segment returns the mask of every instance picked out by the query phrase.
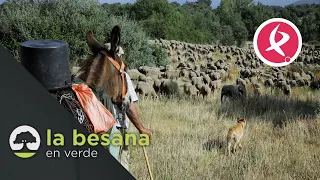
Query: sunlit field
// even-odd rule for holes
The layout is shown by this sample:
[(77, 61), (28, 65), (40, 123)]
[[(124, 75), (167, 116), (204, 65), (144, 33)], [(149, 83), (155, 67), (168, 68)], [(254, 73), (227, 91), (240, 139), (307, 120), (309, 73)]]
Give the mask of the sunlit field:
[[(260, 97), (249, 97), (246, 102), (237, 102), (221, 105), (219, 96), (221, 92), (217, 92), (208, 99), (202, 100), (174, 99), (170, 100), (166, 99), (155, 100), (144, 98), (140, 98), (138, 109), (142, 120), (147, 127), (153, 130), (153, 136), (150, 147), (146, 147), (153, 174), (155, 180), (178, 179), (227, 179), (268, 179), (272, 180), (285, 179), (320, 179), (320, 120), (317, 116), (319, 92), (313, 92), (303, 89), (294, 89), (290, 99), (283, 96), (271, 96), (269, 92)], [(243, 147), (230, 156), (225, 155), (226, 136), (228, 128), (236, 123), (236, 117), (245, 117), (248, 124), (242, 143)], [(147, 168), (142, 148), (138, 146), (131, 146), (130, 171), (138, 180), (150, 179)], [(138, 132), (131, 123), (130, 132)]]

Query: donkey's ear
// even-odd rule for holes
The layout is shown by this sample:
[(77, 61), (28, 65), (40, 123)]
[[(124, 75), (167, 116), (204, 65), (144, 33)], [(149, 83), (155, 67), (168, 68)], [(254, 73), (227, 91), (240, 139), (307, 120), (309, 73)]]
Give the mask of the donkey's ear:
[(86, 40), (89, 47), (91, 51), (95, 54), (99, 52), (102, 47), (103, 49), (103, 44), (102, 44), (96, 40), (92, 31), (88, 31), (87, 34)]
[(113, 53), (117, 53), (116, 52), (117, 47), (120, 45), (120, 25), (115, 25), (117, 26), (114, 26), (111, 32), (110, 40), (111, 46), (111, 50)]

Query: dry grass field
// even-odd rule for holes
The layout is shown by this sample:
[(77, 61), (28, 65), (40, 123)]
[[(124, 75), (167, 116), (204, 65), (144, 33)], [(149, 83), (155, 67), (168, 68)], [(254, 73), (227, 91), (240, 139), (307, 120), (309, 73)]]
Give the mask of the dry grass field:
[[(210, 99), (202, 100), (174, 99), (170, 100), (166, 99), (154, 100), (141, 98), (137, 105), (142, 120), (147, 127), (153, 129), (153, 136), (150, 146), (146, 147), (153, 174), (155, 180), (181, 180), (185, 179), (198, 180), (208, 179), (217, 180), (223, 179), (227, 180), (236, 179), (290, 180), (294, 179), (309, 180), (320, 179), (320, 119), (317, 115), (319, 105), (318, 100), (320, 96), (320, 92), (313, 92), (303, 89), (293, 89), (292, 98), (271, 96), (269, 91), (265, 90), (265, 94), (261, 97), (249, 97), (247, 102), (235, 102), (221, 107), (219, 96), (220, 92), (211, 95)], [(246, 118), (248, 124), (243, 141), (243, 148), (228, 157), (225, 153), (226, 134), (229, 127), (235, 123), (237, 116)], [(138, 146), (131, 146), (130, 171), (138, 180), (150, 180), (142, 148)], [(130, 132), (137, 132), (131, 123)]]

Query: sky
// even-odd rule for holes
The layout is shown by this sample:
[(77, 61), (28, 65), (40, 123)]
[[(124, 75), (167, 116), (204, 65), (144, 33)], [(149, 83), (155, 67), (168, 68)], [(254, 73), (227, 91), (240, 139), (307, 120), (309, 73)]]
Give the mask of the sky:
[[(284, 6), (292, 3), (298, 1), (296, 0), (256, 0), (254, 1), (259, 1), (263, 4), (268, 5), (273, 5)], [(124, 3), (132, 3), (136, 1), (134, 0), (98, 0), (102, 3), (119, 3), (117, 2)], [(177, 1), (178, 3), (182, 4), (187, 1), (189, 2), (193, 2), (197, 0), (169, 0), (169, 2)], [(212, 0), (212, 5), (214, 8), (218, 6), (220, 4), (220, 0)], [(0, 3), (4, 2), (6, 0), (0, 0)]]

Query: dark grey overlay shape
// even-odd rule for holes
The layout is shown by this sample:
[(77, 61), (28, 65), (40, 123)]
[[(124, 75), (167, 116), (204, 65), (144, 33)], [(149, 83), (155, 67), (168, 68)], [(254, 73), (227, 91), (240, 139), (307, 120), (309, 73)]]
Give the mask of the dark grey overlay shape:
[[(19, 180), (23, 179), (44, 180), (90, 180), (97, 179), (101, 180), (118, 179), (122, 179), (126, 180), (135, 179), (118, 161), (113, 158), (109, 152), (100, 145), (93, 147), (87, 144), (79, 148), (72, 146), (72, 129), (77, 129), (79, 133), (85, 134), (87, 138), (88, 133), (84, 127), (79, 124), (67, 110), (63, 108), (41, 84), (4, 48), (0, 46), (0, 75), (1, 79), (0, 90), (0, 144), (0, 180)], [(14, 155), (9, 144), (9, 138), (12, 131), (17, 127), (23, 125), (28, 125), (34, 127), (40, 135), (41, 141), (40, 147), (36, 154), (32, 157), (27, 159), (22, 159)], [(66, 158), (63, 152), (65, 150), (81, 149), (85, 150), (89, 148), (98, 152), (98, 158)], [(52, 133), (62, 133), (65, 138), (65, 147), (46, 146), (47, 138), (46, 129), (51, 129)], [(61, 158), (46, 158), (46, 150), (60, 150), (61, 154)]]

